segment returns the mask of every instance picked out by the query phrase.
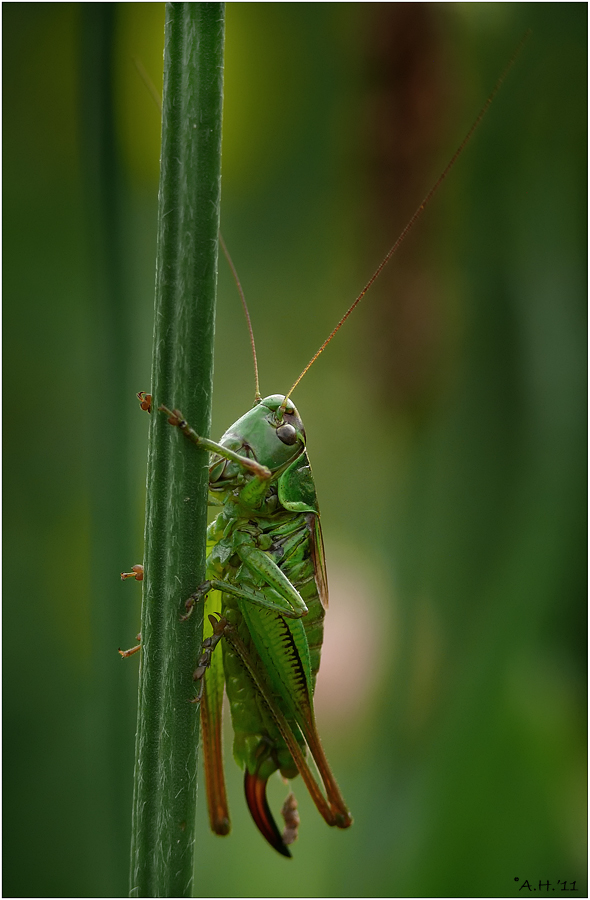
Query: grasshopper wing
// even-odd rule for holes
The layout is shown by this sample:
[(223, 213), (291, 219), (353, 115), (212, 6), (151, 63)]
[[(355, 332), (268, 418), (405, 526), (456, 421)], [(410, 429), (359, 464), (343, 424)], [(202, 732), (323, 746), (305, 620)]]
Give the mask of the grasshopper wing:
[(278, 491), (281, 504), (290, 511), (308, 513), (308, 527), (310, 535), (311, 554), (314, 572), (314, 576), (321, 603), (325, 609), (328, 605), (328, 587), (324, 547), (319, 508), (312, 471), (307, 453), (305, 451), (285, 472), (279, 479)]

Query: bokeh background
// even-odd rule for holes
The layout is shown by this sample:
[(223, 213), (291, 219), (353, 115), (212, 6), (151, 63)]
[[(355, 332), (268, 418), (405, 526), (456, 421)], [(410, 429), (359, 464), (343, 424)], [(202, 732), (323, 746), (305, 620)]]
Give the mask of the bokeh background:
[[(248, 297), (258, 345), (263, 395), (287, 389), (376, 266), (457, 146), (525, 31), (533, 29), (527, 45), (467, 151), (390, 267), (294, 394), (306, 426), (322, 514), (332, 598), (317, 698), (320, 733), (356, 823), (345, 833), (327, 828), (296, 781), (303, 826), (290, 863), (268, 849), (248, 816), (227, 733), (227, 769), (234, 831), (224, 840), (208, 833), (203, 789), (200, 794), (196, 891), (201, 896), (516, 896), (532, 890), (586, 892), (586, 116), (587, 6), (579, 3), (347, 4), (229, 3), (227, 15), (222, 227)], [(147, 423), (133, 394), (149, 389), (160, 116), (138, 68), (161, 90), (163, 4), (4, 4), (4, 896), (107, 896), (127, 894), (138, 658), (120, 662), (116, 647), (133, 645), (139, 622), (140, 585), (119, 582), (118, 572), (141, 560)], [(245, 323), (227, 267), (220, 261), (213, 434), (217, 436), (253, 402), (253, 375)], [(270, 798), (276, 810), (285, 790), (278, 780)]]

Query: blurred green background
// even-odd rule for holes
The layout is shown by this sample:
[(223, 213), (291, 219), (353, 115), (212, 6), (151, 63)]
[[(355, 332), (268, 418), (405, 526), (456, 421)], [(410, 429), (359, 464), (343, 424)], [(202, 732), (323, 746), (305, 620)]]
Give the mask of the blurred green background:
[[(332, 599), (316, 704), (323, 743), (356, 822), (346, 833), (327, 828), (296, 781), (303, 826), (290, 863), (272, 853), (249, 820), (227, 734), (227, 769), (234, 831), (224, 840), (208, 832), (203, 788), (199, 804), (196, 892), (202, 896), (522, 896), (542, 883), (581, 897), (586, 890), (586, 112), (586, 4), (323, 4), (229, 3), (227, 13), (222, 229), (248, 297), (258, 345), (262, 395), (286, 391), (380, 260), (454, 151), (527, 27), (532, 36), (467, 151), (390, 267), (297, 390), (322, 509)], [(4, 4), (4, 896), (126, 895), (138, 659), (120, 662), (116, 647), (132, 645), (139, 625), (139, 585), (119, 582), (118, 572), (141, 560), (147, 423), (133, 394), (149, 388), (160, 117), (134, 59), (161, 90), (163, 4), (12, 4)], [(253, 378), (247, 333), (235, 288), (220, 262), (213, 435), (217, 436), (253, 402)], [(270, 795), (275, 810), (284, 791), (278, 781)]]

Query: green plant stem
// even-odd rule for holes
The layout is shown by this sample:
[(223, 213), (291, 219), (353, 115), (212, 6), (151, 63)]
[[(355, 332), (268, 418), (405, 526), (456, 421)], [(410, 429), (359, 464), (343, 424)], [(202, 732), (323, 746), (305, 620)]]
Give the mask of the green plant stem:
[(198, 434), (209, 436), (212, 398), (213, 348), (219, 218), (224, 19), (223, 3), (167, 3), (166, 8), (163, 109), (152, 389), (154, 400), (151, 418), (146, 511), (144, 596), (142, 614), (142, 644), (133, 813), (130, 892), (132, 896), (190, 896), (192, 887), (199, 710), (189, 702), (194, 693), (192, 676), (202, 641), (202, 613), (180, 622), (184, 601), (205, 578), (205, 549), (208, 455), (185, 440), (156, 409), (161, 404), (180, 408)]

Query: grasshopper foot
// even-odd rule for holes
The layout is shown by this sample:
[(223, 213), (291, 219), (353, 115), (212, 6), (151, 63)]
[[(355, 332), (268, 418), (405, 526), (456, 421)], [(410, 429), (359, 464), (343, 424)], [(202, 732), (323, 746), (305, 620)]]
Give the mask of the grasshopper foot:
[(183, 415), (180, 410), (176, 409), (172, 410), (172, 411), (162, 404), (157, 408), (167, 415), (169, 424), (173, 426), (178, 427), (181, 429), (188, 427)]
[(209, 619), (213, 627), (213, 635), (204, 640), (202, 646), (202, 653), (198, 661), (197, 667), (193, 674), (193, 680), (199, 682), (199, 688), (197, 696), (189, 702), (199, 704), (202, 698), (204, 684), (203, 679), (205, 674), (211, 663), (211, 657), (217, 645), (223, 636), (227, 621), (223, 616), (218, 619), (213, 615), (209, 615)]
[(180, 621), (186, 621), (192, 614), (194, 608), (197, 603), (204, 598), (211, 588), (211, 581), (204, 581), (197, 589), (186, 601), (185, 604), (186, 613), (180, 617)]

